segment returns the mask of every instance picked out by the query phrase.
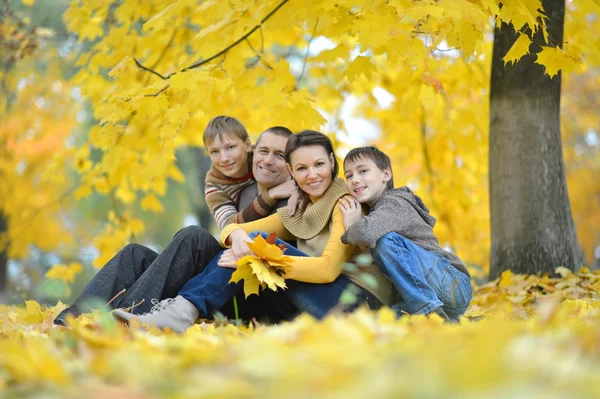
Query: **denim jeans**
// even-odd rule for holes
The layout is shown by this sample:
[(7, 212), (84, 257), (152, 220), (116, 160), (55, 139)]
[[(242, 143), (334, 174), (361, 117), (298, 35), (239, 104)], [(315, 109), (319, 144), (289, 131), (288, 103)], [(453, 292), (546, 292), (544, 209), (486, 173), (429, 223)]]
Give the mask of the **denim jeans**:
[(424, 249), (399, 234), (393, 232), (385, 235), (378, 240), (376, 247), (371, 250), (372, 256), (383, 274), (387, 276), (392, 282), (403, 300), (392, 307), (400, 317), (403, 313), (416, 314), (428, 314), (434, 311), (450, 321), (457, 321), (466, 310), (472, 297), (472, 289), (469, 277), (455, 268), (448, 259)]
[(77, 315), (90, 310), (90, 304), (98, 303), (102, 306), (113, 298), (112, 307), (117, 308), (134, 306), (132, 313), (144, 313), (149, 311), (153, 305), (151, 301), (174, 297), (187, 281), (202, 271), (207, 264), (221, 249), (218, 241), (206, 230), (197, 226), (189, 226), (177, 232), (172, 240), (161, 254), (139, 244), (129, 244), (119, 251), (94, 277), (87, 285), (71, 306), (67, 308), (58, 316), (56, 321), (64, 323), (67, 314)]
[[(287, 289), (275, 291), (267, 289), (260, 291), (259, 295), (264, 306), (273, 308), (286, 320), (290, 320), (302, 312), (306, 312), (317, 318), (322, 318), (333, 309), (339, 306), (343, 311), (351, 310), (363, 303), (373, 308), (380, 306), (379, 301), (365, 290), (357, 286), (357, 302), (343, 310), (339, 304), (339, 300), (343, 292), (353, 284), (346, 276), (340, 275), (334, 282), (325, 284), (313, 284), (290, 280), (286, 280)], [(228, 283), (235, 269), (221, 267), (217, 265), (221, 253), (206, 266), (203, 272), (194, 277), (178, 293), (196, 306), (199, 311), (201, 317), (209, 318), (229, 300), (234, 297), (243, 290), (243, 281), (236, 283)], [(277, 243), (286, 246), (285, 254), (291, 256), (309, 256), (278, 238)], [(254, 232), (249, 235), (253, 237), (260, 234), (266, 237), (267, 233)]]

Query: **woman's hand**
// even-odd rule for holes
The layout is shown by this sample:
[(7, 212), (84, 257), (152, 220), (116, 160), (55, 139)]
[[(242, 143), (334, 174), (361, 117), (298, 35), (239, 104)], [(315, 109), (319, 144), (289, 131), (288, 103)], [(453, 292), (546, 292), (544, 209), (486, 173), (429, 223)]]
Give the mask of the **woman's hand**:
[(346, 195), (338, 201), (338, 207), (342, 212), (344, 219), (344, 227), (346, 231), (356, 222), (362, 218), (362, 210), (361, 205), (356, 199), (351, 196)]
[(245, 231), (241, 229), (237, 229), (230, 234), (228, 238), (231, 243), (231, 249), (233, 254), (236, 258), (236, 260), (244, 256), (252, 254), (251, 250), (250, 250), (246, 244), (247, 242), (251, 242), (253, 241)]
[(232, 249), (226, 249), (222, 254), (217, 263), (219, 267), (224, 267), (228, 268), (237, 269), (237, 263), (236, 263), (239, 258), (235, 257), (235, 256)]
[(303, 209), (308, 203), (308, 198), (307, 194), (303, 191), (296, 187), (296, 189), (292, 193), (288, 201), (288, 215), (293, 216), (297, 210)]
[(290, 198), (296, 190), (296, 186), (294, 181), (290, 179), (290, 180), (273, 187), (268, 190), (268, 195), (273, 199), (279, 200), (280, 199)]

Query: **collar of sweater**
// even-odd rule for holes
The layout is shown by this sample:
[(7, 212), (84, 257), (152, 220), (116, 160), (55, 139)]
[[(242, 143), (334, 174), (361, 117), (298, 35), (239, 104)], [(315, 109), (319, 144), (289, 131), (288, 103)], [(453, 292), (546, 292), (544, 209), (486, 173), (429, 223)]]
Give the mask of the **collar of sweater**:
[(293, 216), (289, 216), (287, 207), (280, 208), (278, 211), (284, 226), (291, 234), (300, 239), (308, 240), (318, 235), (329, 222), (335, 206), (338, 200), (345, 195), (349, 194), (346, 183), (340, 178), (336, 178), (324, 194), (315, 201), (308, 204), (303, 212), (298, 212)]
[(248, 155), (248, 167), (250, 172), (246, 175), (241, 177), (236, 178), (232, 178), (225, 175), (216, 169), (212, 165), (206, 177), (206, 182), (217, 184), (229, 185), (244, 181), (249, 179), (253, 179), (252, 164), (253, 154), (251, 151)]

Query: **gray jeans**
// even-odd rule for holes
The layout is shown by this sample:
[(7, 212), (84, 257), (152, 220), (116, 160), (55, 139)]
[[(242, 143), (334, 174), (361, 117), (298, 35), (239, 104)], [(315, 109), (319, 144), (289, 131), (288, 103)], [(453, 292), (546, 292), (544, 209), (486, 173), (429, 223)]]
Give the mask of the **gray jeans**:
[(129, 244), (117, 253), (94, 277), (87, 285), (71, 306), (64, 310), (55, 321), (63, 321), (67, 314), (77, 315), (90, 310), (90, 304), (101, 302), (106, 304), (124, 289), (126, 290), (114, 299), (110, 306), (114, 308), (130, 307), (139, 304), (132, 309), (133, 314), (148, 312), (152, 306), (151, 299), (173, 298), (188, 280), (203, 271), (205, 267), (221, 249), (218, 241), (203, 228), (196, 226), (189, 226), (177, 232), (172, 240), (161, 254), (139, 244)]

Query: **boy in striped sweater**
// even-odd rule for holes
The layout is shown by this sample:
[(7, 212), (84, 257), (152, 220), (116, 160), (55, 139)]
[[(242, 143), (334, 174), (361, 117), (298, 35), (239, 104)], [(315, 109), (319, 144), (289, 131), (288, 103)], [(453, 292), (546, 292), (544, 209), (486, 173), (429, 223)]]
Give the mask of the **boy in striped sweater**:
[(206, 177), (205, 190), (205, 196), (206, 202), (220, 231), (229, 223), (243, 223), (262, 218), (270, 214), (280, 199), (288, 198), (296, 190), (292, 179), (261, 193), (246, 207), (238, 211), (237, 207), (241, 191), (255, 182), (252, 170), (252, 148), (247, 131), (240, 121), (232, 117), (226, 116), (217, 116), (210, 121), (203, 134), (203, 141), (211, 160), (211, 168)]

